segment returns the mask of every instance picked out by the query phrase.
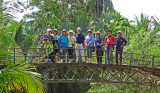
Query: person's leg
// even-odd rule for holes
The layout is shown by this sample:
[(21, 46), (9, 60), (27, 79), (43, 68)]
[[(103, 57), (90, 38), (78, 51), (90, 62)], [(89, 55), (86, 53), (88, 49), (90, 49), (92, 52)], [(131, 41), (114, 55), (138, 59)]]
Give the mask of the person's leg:
[(101, 53), (102, 55), (101, 51), (102, 52), (100, 47), (98, 47), (98, 54), (99, 64), (101, 64)]
[(67, 64), (68, 61), (66, 57), (67, 57), (67, 48), (64, 48), (63, 51), (63, 62), (66, 62)]
[(76, 44), (75, 48), (76, 54), (76, 63), (78, 63), (79, 59), (79, 55), (80, 57), (79, 52), (79, 44)]
[(85, 56), (83, 44), (81, 44), (80, 47), (81, 51), (80, 49), (80, 53), (82, 58), (82, 62), (85, 63)]
[(72, 48), (68, 47), (68, 51), (69, 59), (69, 63), (71, 60), (71, 49)]
[(53, 62), (53, 52), (49, 54), (49, 58), (47, 55), (45, 58), (45, 62), (49, 62), (47, 61), (52, 62)]
[(45, 61), (47, 64), (48, 61), (47, 56), (45, 56)]
[(49, 57), (50, 61), (54, 63), (54, 52), (53, 52), (49, 54)]
[(100, 54), (99, 61), (101, 65), (102, 63), (102, 56)]
[(109, 48), (110, 52), (110, 63), (113, 64), (113, 48), (111, 47)]
[(60, 63), (64, 62), (63, 61), (62, 58), (63, 60), (63, 49), (61, 49), (60, 54)]
[(122, 56), (123, 48), (121, 48), (120, 51), (120, 65), (122, 65)]
[(90, 46), (90, 59), (89, 60), (91, 64), (92, 61), (92, 48)]
[(118, 65), (118, 58), (119, 50), (120, 49), (116, 48), (116, 65)]
[(99, 52), (97, 47), (96, 53), (97, 63), (98, 65), (99, 63), (99, 56), (98, 58), (99, 54), (98, 56)]
[(87, 47), (87, 63), (89, 63), (89, 59), (90, 57), (89, 58), (90, 54), (90, 50), (89, 52), (90, 47)]
[(107, 50), (107, 56), (108, 64), (110, 64), (110, 50)]
[(73, 48), (72, 47), (68, 49), (70, 50), (68, 51), (70, 60), (69, 59), (70, 63), (73, 61)]

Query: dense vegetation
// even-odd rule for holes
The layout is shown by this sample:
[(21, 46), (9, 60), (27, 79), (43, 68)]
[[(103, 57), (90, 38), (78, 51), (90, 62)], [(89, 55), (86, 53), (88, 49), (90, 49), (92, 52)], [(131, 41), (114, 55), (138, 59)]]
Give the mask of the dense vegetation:
[[(130, 52), (142, 54), (153, 54), (159, 57), (160, 53), (160, 24), (153, 19), (157, 17), (151, 17), (146, 15), (142, 13), (139, 17), (135, 17), (135, 20), (129, 20), (119, 13), (120, 12), (115, 11), (111, 0), (30, 0), (27, 6), (20, 2), (17, 4), (23, 5), (25, 9), (31, 9), (37, 8), (37, 11), (30, 14), (25, 15), (21, 21), (18, 21), (14, 19), (15, 16), (2, 13), (6, 10), (1, 8), (0, 15), (0, 48), (11, 48), (15, 47), (19, 48), (42, 47), (42, 38), (45, 33), (47, 28), (53, 28), (51, 29), (57, 28), (60, 35), (62, 29), (66, 29), (68, 30), (72, 29), (76, 32), (76, 28), (80, 26), (84, 30), (82, 30), (85, 35), (88, 29), (92, 29), (93, 32), (100, 31), (103, 33), (103, 39), (106, 35), (106, 30), (110, 28), (113, 32), (113, 35), (116, 36), (116, 31), (121, 30), (124, 37), (127, 39), (128, 43), (124, 51), (126, 52)], [(86, 91), (91, 92), (107, 92), (114, 93), (126, 92), (134, 93), (145, 88), (142, 86), (137, 87), (135, 86), (107, 84), (92, 84), (88, 85), (78, 84), (70, 84), (66, 90), (67, 90), (73, 93), (81, 90), (82, 92)], [(66, 86), (64, 83), (60, 85), (49, 85), (54, 87), (54, 89), (59, 87), (65, 90)], [(13, 52), (13, 50), (0, 50), (0, 53), (4, 53), (7, 51)], [(73, 87), (78, 89), (76, 90), (68, 90)], [(148, 91), (155, 92), (157, 91), (153, 89)], [(58, 88), (57, 91), (61, 91)], [(22, 50), (25, 51), (30, 51), (28, 50)], [(144, 90), (145, 92), (148, 90)]]

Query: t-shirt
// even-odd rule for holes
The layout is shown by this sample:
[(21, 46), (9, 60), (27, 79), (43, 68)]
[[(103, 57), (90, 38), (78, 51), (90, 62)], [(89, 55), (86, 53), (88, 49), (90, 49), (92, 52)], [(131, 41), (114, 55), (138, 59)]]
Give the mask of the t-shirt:
[(61, 48), (66, 48), (68, 43), (68, 35), (66, 35), (66, 36), (60, 35), (58, 39), (60, 49)]
[(53, 36), (51, 35), (47, 36), (49, 35), (44, 35), (43, 40), (44, 41), (49, 41), (51, 44), (53, 40)]
[(76, 39), (76, 43), (83, 43), (85, 39), (84, 35), (81, 33), (82, 34), (77, 34), (75, 35)]
[(68, 47), (72, 47), (72, 46), (76, 40), (76, 37), (72, 35), (73, 36), (68, 36), (68, 42), (69, 40), (68, 44)]
[(96, 38), (94, 39), (95, 43), (95, 45), (97, 48), (100, 43), (101, 45), (102, 37), (98, 37), (100, 38)]
[(50, 34), (53, 36), (53, 40), (58, 40), (58, 35)]
[(85, 42), (87, 45), (88, 43), (90, 47), (93, 47), (94, 43), (94, 36), (92, 35), (89, 36), (88, 34), (85, 38)]
[[(121, 45), (125, 46), (127, 44), (127, 40), (125, 38), (121, 37), (116, 37), (115, 41), (116, 39), (116, 48), (121, 48)], [(123, 45), (123, 43), (124, 43), (124, 44)]]
[(110, 46), (108, 47), (112, 47), (112, 46), (115, 42), (115, 40), (114, 36), (110, 35), (112, 36), (106, 36), (104, 42), (106, 44)]
[(51, 34), (53, 37), (53, 46), (56, 48), (58, 48), (58, 35)]

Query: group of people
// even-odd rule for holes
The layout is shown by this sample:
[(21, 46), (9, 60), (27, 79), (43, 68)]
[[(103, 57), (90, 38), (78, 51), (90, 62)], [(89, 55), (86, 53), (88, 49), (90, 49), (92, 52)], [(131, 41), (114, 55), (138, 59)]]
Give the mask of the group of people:
[(113, 38), (115, 37), (111, 35), (112, 33), (112, 31), (111, 30), (107, 30), (107, 35), (104, 40), (104, 43), (100, 33), (98, 30), (95, 34), (95, 38), (92, 34), (93, 34), (91, 30), (90, 29), (86, 32), (89, 34), (85, 37), (81, 32), (82, 30), (79, 26), (77, 29), (77, 33), (75, 34), (73, 30), (70, 30), (67, 34), (67, 30), (65, 29), (63, 29), (61, 34), (59, 37), (57, 34), (57, 29), (54, 29), (52, 33), (52, 29), (47, 29), (47, 34), (45, 34), (43, 40), (44, 48), (49, 48), (47, 55), (45, 59), (45, 62), (52, 61), (50, 62), (54, 62), (55, 57), (58, 52), (60, 55), (60, 63), (65, 62), (65, 58), (68, 52), (69, 58), (69, 62), (72, 63), (73, 61), (73, 52), (75, 49), (76, 55), (76, 63), (78, 63), (81, 59), (82, 63), (85, 63), (85, 47), (87, 50), (87, 63), (91, 63), (92, 59), (92, 52), (95, 51), (96, 51), (97, 62), (98, 64), (102, 64), (102, 58), (104, 50), (104, 49), (103, 45), (105, 44), (106, 45), (108, 61), (109, 64), (113, 64), (113, 51), (115, 46), (116, 48), (116, 63), (118, 66), (118, 56), (120, 53), (120, 64), (122, 64), (122, 56), (123, 48), (127, 43), (126, 38), (125, 40), (122, 36), (122, 32), (120, 31), (117, 32), (118, 37), (117, 38)]

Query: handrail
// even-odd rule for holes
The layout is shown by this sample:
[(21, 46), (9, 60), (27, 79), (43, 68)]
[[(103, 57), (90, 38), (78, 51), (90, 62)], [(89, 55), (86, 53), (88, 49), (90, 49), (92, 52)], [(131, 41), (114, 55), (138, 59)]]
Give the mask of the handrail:
[[(17, 62), (15, 61), (21, 61), (22, 59), (26, 61), (28, 63), (36, 62), (37, 61), (41, 63), (44, 63), (45, 57), (46, 56), (48, 62), (50, 61), (50, 57), (52, 58), (53, 56), (56, 60), (56, 61), (62, 59), (64, 61), (68, 62), (69, 60), (68, 54), (61, 55), (61, 53), (52, 55), (51, 56), (49, 54), (50, 48), (0, 48), (0, 50), (2, 49), (7, 51), (4, 53), (0, 53), (0, 64), (5, 63), (5, 65), (9, 63), (8, 62), (12, 63), (11, 60), (14, 61), (13, 64)], [(123, 55), (122, 60), (122, 65), (126, 64), (131, 65), (141, 65), (145, 67), (145, 66), (150, 67), (156, 68), (158, 65), (158, 68), (160, 68), (158, 62), (160, 62), (160, 56), (150, 55), (143, 54), (131, 53), (122, 52)], [(117, 59), (115, 55), (116, 53), (116, 51), (112, 51), (113, 53), (113, 58), (109, 56), (108, 56), (107, 52), (111, 52), (109, 51), (104, 49), (100, 49), (98, 50), (103, 50), (104, 54), (103, 52), (102, 60), (103, 64), (109, 65), (108, 64), (108, 60), (112, 59), (114, 64), (115, 64), (116, 59)], [(81, 57), (85, 57), (85, 59), (86, 59), (91, 56), (87, 56), (87, 51), (91, 51), (94, 49), (78, 49), (79, 50), (77, 51), (85, 50), (85, 55), (80, 57), (81, 56), (78, 56), (78, 62), (74, 62), (77, 63), (81, 63)], [(94, 64), (98, 62), (97, 61), (96, 58), (101, 56), (96, 56), (96, 52), (92, 53), (92, 60), (94, 60), (90, 63)], [(74, 57), (73, 59), (74, 61), (77, 60), (75, 53), (74, 52)], [(23, 49), (28, 49), (28, 53), (26, 50), (24, 53)], [(61, 48), (53, 48), (56, 49), (61, 50)], [(19, 49), (23, 50), (19, 52)], [(74, 51), (77, 50), (77, 49), (73, 49)], [(66, 50), (70, 48), (65, 48)], [(81, 54), (77, 54), (79, 55)], [(118, 59), (120, 59), (119, 57)], [(57, 56), (57, 59), (56, 58)], [(87, 64), (87, 61), (86, 62)]]

